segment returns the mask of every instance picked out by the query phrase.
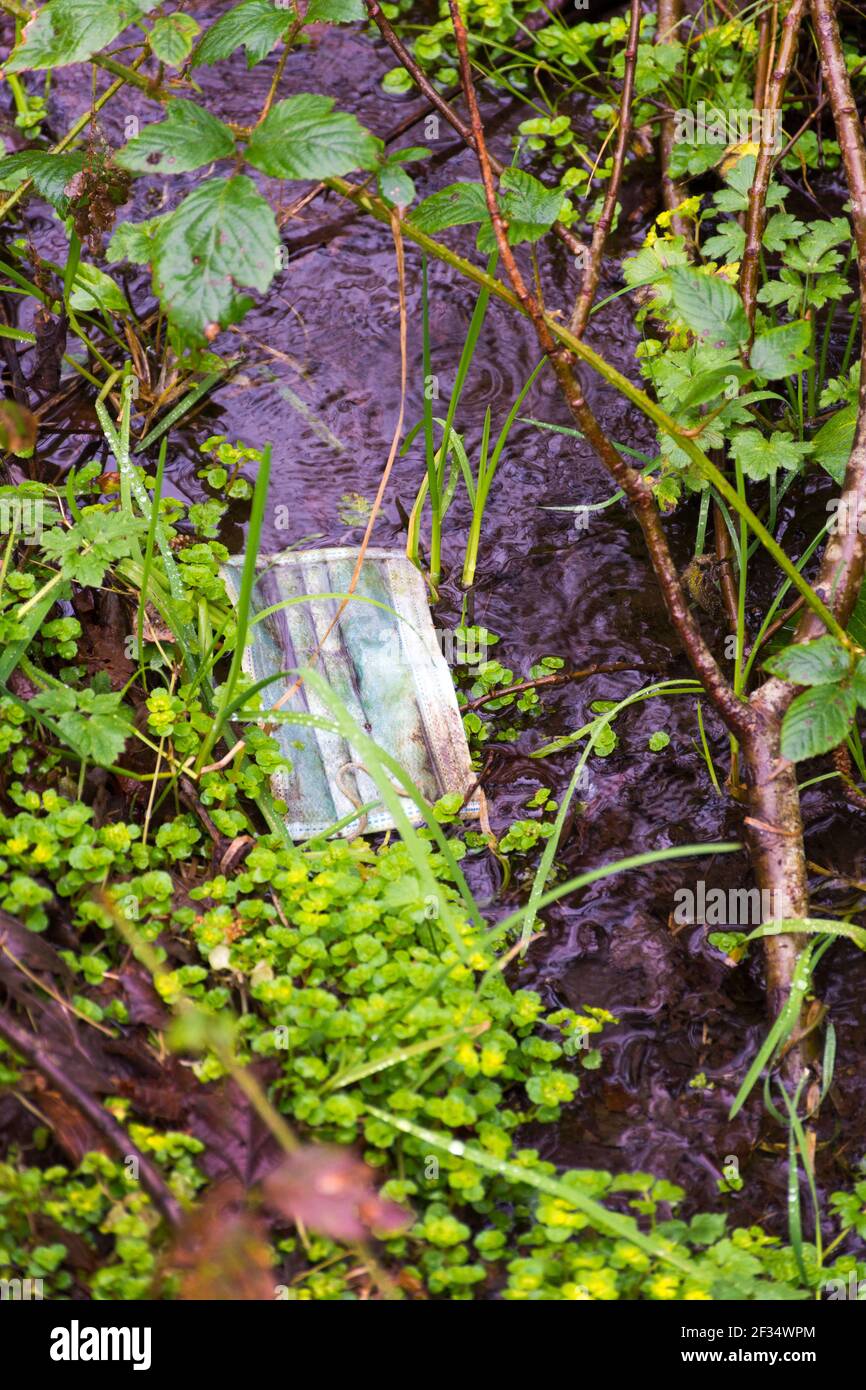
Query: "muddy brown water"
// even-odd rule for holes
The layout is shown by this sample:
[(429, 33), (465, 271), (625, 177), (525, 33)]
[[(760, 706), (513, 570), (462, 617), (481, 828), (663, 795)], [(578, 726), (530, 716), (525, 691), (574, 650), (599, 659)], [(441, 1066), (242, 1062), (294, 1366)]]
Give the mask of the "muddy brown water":
[[(547, 928), (513, 981), (540, 990), (550, 1005), (602, 1005), (620, 1020), (605, 1030), (601, 1071), (583, 1076), (580, 1094), (561, 1122), (528, 1136), (558, 1165), (651, 1171), (686, 1188), (688, 1211), (725, 1204), (734, 1225), (760, 1220), (779, 1236), (786, 1231), (786, 1177), (781, 1135), (765, 1124), (758, 1094), (733, 1124), (726, 1117), (735, 1091), (766, 1031), (760, 957), (734, 969), (707, 942), (704, 927), (670, 930), (674, 893), (702, 879), (712, 887), (738, 887), (750, 881), (744, 855), (707, 856), (609, 878), (546, 911)], [(282, 229), (291, 260), (236, 333), (217, 345), (247, 353), (239, 378), (218, 391), (193, 426), (173, 431), (170, 455), (171, 490), (188, 500), (200, 497), (198, 443), (214, 430), (257, 446), (273, 441), (272, 490), (263, 545), (273, 550), (314, 535), (318, 544), (358, 543), (361, 533), (339, 520), (340, 498), (349, 491), (373, 498), (385, 460), (399, 405), (398, 305), (393, 248), (388, 229), (360, 218), (339, 229), (347, 209), (331, 196), (320, 197)], [(510, 437), (487, 510), (472, 604), (473, 619), (501, 636), (494, 654), (520, 675), (542, 655), (559, 655), (573, 668), (600, 661), (633, 661), (635, 670), (597, 676), (544, 695), (542, 711), (514, 745), (497, 745), (487, 784), (493, 828), (503, 832), (541, 783), (564, 792), (576, 754), (530, 762), (530, 750), (585, 723), (591, 700), (620, 698), (649, 680), (689, 674), (670, 632), (635, 525), (620, 504), (593, 514), (588, 531), (577, 531), (571, 514), (546, 511), (545, 506), (599, 502), (613, 491), (600, 466), (581, 442), (518, 424)], [(681, 697), (645, 703), (619, 718), (617, 751), (591, 761), (591, 789), (557, 857), (565, 877), (643, 850), (740, 838), (735, 804), (716, 795), (698, 748), (694, 701)], [(818, 980), (838, 1033), (836, 1083), (822, 1115), (818, 1170), (825, 1193), (847, 1182), (866, 1149), (866, 1103), (862, 1063), (866, 1046), (866, 962), (845, 943), (830, 951)], [(391, 56), (354, 29), (315, 31), (311, 46), (289, 57), (281, 92), (324, 91), (383, 136), (418, 100), (385, 95), (378, 84)], [(500, 424), (538, 357), (530, 329), (502, 306), (491, 306), (457, 420), (475, 447), (486, 406)], [(804, 793), (809, 858), (841, 876), (863, 877), (863, 813), (841, 805), (831, 782)], [(473, 303), (473, 293), (447, 267), (430, 267), (433, 370), (441, 381), (443, 414)], [(195, 72), (211, 108), (225, 119), (247, 124), (263, 103), (273, 73), (273, 58), (249, 71), (238, 54), (228, 63)], [(624, 226), (610, 245), (599, 299), (620, 287), (619, 260), (638, 245), (655, 210), (656, 172), (638, 168), (626, 186)], [(403, 545), (403, 522), (424, 471), (422, 453), (415, 447), (397, 466), (374, 537), (377, 545)], [(633, 308), (623, 295), (592, 321), (587, 340), (623, 371), (635, 377)], [(584, 379), (592, 407), (611, 436), (651, 454), (653, 433), (638, 412), (587, 372)], [(459, 495), (446, 521), (445, 579), (436, 623), (448, 628), (460, 621), (460, 571), (469, 512)], [(473, 158), (457, 149), (446, 126), (431, 140), (420, 124), (397, 143), (427, 143), (438, 157), (419, 194), (476, 175)], [(411, 365), (407, 424), (422, 414), (420, 256), (407, 246)], [(133, 221), (174, 205), (198, 176), (141, 180), (122, 215)], [(50, 107), (55, 138), (84, 110), (79, 69), (54, 74)], [(109, 143), (124, 143), (127, 118), (159, 119), (158, 106), (124, 91), (99, 116)], [(578, 277), (559, 247), (542, 252), (549, 307), (567, 307)], [(66, 241), (39, 204), (32, 204), (27, 224), (42, 252), (61, 258)], [(489, 102), (484, 115), (498, 118), (493, 148), (508, 161), (511, 132), (523, 114), (515, 104)], [(525, 412), (547, 421), (568, 422), (554, 389), (544, 378), (534, 387)], [(84, 434), (50, 442), (41, 458), (56, 465), (92, 456), (93, 438)], [(746, 1188), (737, 1197), (720, 1199), (715, 1184), (729, 1155), (737, 1157)], [(688, 509), (670, 526), (680, 564), (687, 561), (695, 513)], [(482, 899), (497, 890), (490, 864), (473, 855), (469, 877)], [(720, 770), (726, 768), (726, 736), (704, 704), (709, 739)], [(124, 277), (139, 313), (150, 304), (148, 280), (133, 270)], [(781, 536), (793, 555), (814, 531), (788, 517)], [(843, 882), (816, 879), (818, 903), (846, 894)], [(663, 728), (672, 740), (661, 754), (647, 751), (648, 735)], [(519, 880), (492, 910), (501, 913), (522, 901)], [(823, 520), (826, 488), (816, 483), (811, 520)], [(231, 518), (226, 539), (233, 550), (243, 545), (239, 519)], [(300, 189), (263, 182), (287, 206)], [(472, 234), (448, 233), (447, 241), (472, 255)], [(194, 11), (202, 23), (225, 6), (205, 5)], [(580, 103), (572, 107), (578, 126), (592, 127)], [(703, 1071), (708, 1090), (688, 1084)]]

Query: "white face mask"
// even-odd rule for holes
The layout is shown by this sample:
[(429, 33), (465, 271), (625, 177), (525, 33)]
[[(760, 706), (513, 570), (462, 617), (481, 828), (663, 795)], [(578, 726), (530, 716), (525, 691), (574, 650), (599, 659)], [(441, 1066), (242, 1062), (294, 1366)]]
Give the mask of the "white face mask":
[[(277, 706), (283, 714), (307, 716), (308, 723), (283, 722), (269, 727), (293, 768), (272, 774), (271, 793), (287, 803), (287, 832), (297, 841), (317, 835), (369, 802), (379, 803), (343, 827), (343, 836), (395, 828), (394, 815), (383, 802), (382, 778), (400, 794), (399, 806), (414, 825), (424, 819), (391, 767), (383, 770), (365, 737), (394, 760), (431, 805), (446, 793), (467, 793), (475, 781), (447, 658), (461, 652), (455, 634), (435, 631), (421, 574), (403, 553), (369, 547), (355, 589), (332, 632), (327, 632), (348, 590), (359, 552), (353, 547), (292, 552), (262, 559), (254, 593), (244, 668), (253, 681), (289, 671), (262, 691), (262, 708)], [(237, 602), (244, 557), (233, 557), (221, 571), (231, 598)], [(362, 736), (334, 709), (333, 696), (341, 703)], [(288, 699), (302, 669), (312, 670)], [(477, 799), (466, 806), (466, 815), (478, 815)], [(276, 610), (254, 623), (254, 616), (272, 608)], [(309, 716), (331, 727), (313, 726)]]

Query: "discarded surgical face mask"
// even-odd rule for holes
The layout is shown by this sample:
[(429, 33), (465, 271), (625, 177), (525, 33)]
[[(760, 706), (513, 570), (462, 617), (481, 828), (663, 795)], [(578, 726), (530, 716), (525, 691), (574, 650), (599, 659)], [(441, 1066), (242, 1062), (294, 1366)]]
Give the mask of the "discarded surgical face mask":
[[(261, 557), (253, 595), (244, 669), (254, 681), (307, 667), (316, 674), (298, 684), (297, 674), (281, 676), (262, 690), (262, 707), (316, 716), (334, 722), (333, 696), (337, 698), (365, 736), (397, 762), (429, 804), (447, 793), (468, 794), (475, 780), (451, 675), (433, 626), (422, 575), (401, 552), (368, 548), (357, 584), (332, 632), (327, 633), (349, 588), (360, 551), (354, 548), (331, 548)], [(287, 830), (295, 841), (318, 835), (369, 801), (382, 802), (382, 793), (371, 774), (374, 757), (352, 746), (347, 723), (338, 732), (291, 722), (269, 725), (293, 769), (275, 773), (271, 780), (271, 793), (287, 802)], [(394, 828), (395, 820), (381, 803), (342, 827), (343, 836)], [(399, 805), (413, 825), (424, 817), (391, 771), (377, 771), (400, 796)], [(233, 557), (222, 569), (230, 598), (237, 603), (244, 557)], [(466, 805), (463, 815), (478, 815), (478, 799)]]

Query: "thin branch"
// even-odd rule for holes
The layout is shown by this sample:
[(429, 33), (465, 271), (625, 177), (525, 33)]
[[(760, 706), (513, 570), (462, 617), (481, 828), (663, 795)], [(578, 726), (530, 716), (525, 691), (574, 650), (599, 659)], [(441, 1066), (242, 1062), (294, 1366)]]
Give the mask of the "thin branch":
[(180, 1204), (170, 1191), (157, 1167), (136, 1148), (126, 1131), (93, 1095), (83, 1090), (72, 1081), (64, 1067), (42, 1040), (13, 1022), (6, 1013), (0, 1013), (0, 1034), (13, 1050), (47, 1078), (94, 1127), (120, 1159), (136, 1158), (141, 1183), (170, 1226), (177, 1230), (184, 1215)]
[[(671, 228), (675, 235), (684, 236), (687, 247), (692, 239), (688, 223), (676, 210), (683, 201), (683, 192), (680, 186), (671, 176), (670, 167), (675, 141), (676, 124), (673, 112), (667, 112), (661, 120), (660, 137), (661, 176), (663, 202), (667, 211), (672, 213)], [(658, 0), (658, 17), (656, 43), (669, 44), (677, 40), (677, 29), (682, 20), (683, 12), (683, 0)]]
[[(838, 512), (840, 524), (826, 546), (815, 585), (844, 627), (847, 623), (861, 589), (866, 568), (866, 539), (859, 526), (866, 513), (866, 333), (861, 329), (861, 366), (857, 422), (853, 447), (846, 468)], [(824, 78), (826, 82), (846, 174), (857, 255), (862, 323), (866, 323), (866, 143), (845, 61), (838, 24), (831, 0), (810, 0)], [(803, 641), (822, 634), (809, 613), (805, 613), (798, 629), (797, 640)]]
[(651, 487), (640, 473), (627, 464), (602, 430), (586, 400), (579, 380), (573, 370), (574, 358), (568, 347), (558, 347), (542, 307), (526, 286), (508, 241), (506, 222), (497, 203), (492, 171), (472, 77), (466, 29), (456, 0), (448, 0), (459, 54), (464, 93), (470, 114), (473, 139), (499, 253), (521, 308), (531, 319), (542, 351), (549, 359), (576, 425), (629, 500), (642, 531), (670, 619), (677, 632), (690, 662), (718, 712), (732, 731), (742, 734), (754, 727), (754, 716), (748, 707), (734, 695), (705, 641), (687, 603), (668, 545)]
[(800, 27), (808, 0), (794, 0), (782, 23), (778, 52), (766, 82), (766, 101), (761, 113), (761, 136), (753, 183), (750, 190), (745, 229), (746, 237), (741, 266), (739, 287), (751, 332), (754, 326), (761, 246), (766, 223), (766, 200), (771, 175), (777, 153), (777, 124), (780, 117), (785, 90), (797, 50)]
[[(443, 117), (470, 147), (475, 148), (473, 131), (453, 109), (449, 103), (436, 89), (395, 31), (384, 14), (378, 0), (365, 0), (366, 9), (386, 43), (412, 78), (416, 85), (429, 102)], [(573, 255), (578, 256), (583, 252), (582, 244), (576, 236), (560, 222), (555, 222), (552, 227), (554, 233)], [(506, 167), (492, 156), (488, 156), (497, 175), (501, 175)]]
[(641, 15), (641, 0), (631, 0), (630, 23), (624, 62), (624, 80), (620, 108), (619, 126), (611, 173), (606, 190), (601, 214), (594, 230), (588, 258), (585, 265), (581, 289), (575, 305), (570, 324), (571, 331), (581, 338), (586, 326), (599, 281), (603, 251), (612, 223), (624, 169), (628, 142), (632, 127), (632, 107)]

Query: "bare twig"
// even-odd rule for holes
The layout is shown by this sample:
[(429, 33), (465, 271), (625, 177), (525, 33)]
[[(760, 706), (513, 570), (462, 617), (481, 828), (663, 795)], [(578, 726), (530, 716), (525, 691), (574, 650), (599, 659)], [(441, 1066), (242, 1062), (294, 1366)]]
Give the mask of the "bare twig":
[[(453, 109), (449, 103), (437, 90), (396, 33), (383, 12), (377, 0), (365, 0), (367, 11), (385, 41), (433, 108), (435, 108), (470, 147), (475, 148), (473, 131)], [(574, 256), (580, 255), (583, 248), (578, 238), (558, 221), (551, 229)], [(497, 175), (501, 175), (505, 167), (492, 156), (488, 156), (491, 164)]]
[(507, 237), (507, 225), (496, 199), (493, 176), (473, 83), (466, 30), (456, 0), (449, 0), (460, 61), (461, 76), (487, 203), (500, 256), (520, 306), (533, 323), (541, 350), (549, 359), (575, 423), (628, 499), (641, 528), (669, 617), (697, 675), (722, 718), (733, 732), (745, 733), (755, 722), (748, 706), (734, 695), (705, 641), (687, 602), (670, 552), (651, 487), (640, 473), (627, 464), (602, 430), (586, 400), (579, 380), (573, 370), (574, 360), (569, 349), (557, 346), (541, 305), (525, 284)]
[(751, 332), (754, 326), (760, 253), (766, 221), (766, 199), (772, 170), (777, 154), (777, 127), (786, 86), (796, 54), (801, 24), (808, 0), (794, 0), (782, 23), (777, 55), (767, 76), (765, 102), (761, 114), (761, 139), (749, 200), (745, 227), (746, 237), (741, 266), (739, 287)]
[(624, 61), (624, 80), (620, 108), (619, 126), (611, 173), (607, 186), (601, 214), (594, 230), (589, 254), (585, 264), (581, 288), (571, 319), (570, 328), (578, 337), (583, 336), (599, 281), (603, 251), (612, 223), (624, 169), (628, 143), (632, 125), (632, 106), (641, 14), (641, 0), (631, 0), (630, 23)]
[[(684, 237), (688, 247), (691, 243), (691, 232), (687, 220), (675, 211), (683, 201), (683, 192), (680, 186), (671, 176), (670, 167), (675, 141), (676, 124), (673, 112), (669, 111), (663, 116), (660, 129), (661, 176), (663, 201), (668, 212), (672, 213), (671, 228), (675, 234)], [(660, 44), (673, 43), (677, 38), (677, 28), (682, 21), (683, 9), (682, 0), (658, 0), (658, 20), (656, 42)]]
[(170, 1226), (176, 1229), (180, 1226), (183, 1214), (180, 1204), (170, 1191), (157, 1167), (136, 1148), (126, 1131), (93, 1095), (81, 1089), (70, 1077), (59, 1059), (55, 1057), (44, 1041), (14, 1023), (7, 1012), (0, 1012), (0, 1034), (10, 1047), (50, 1081), (95, 1128), (119, 1158), (135, 1157), (142, 1185)]

